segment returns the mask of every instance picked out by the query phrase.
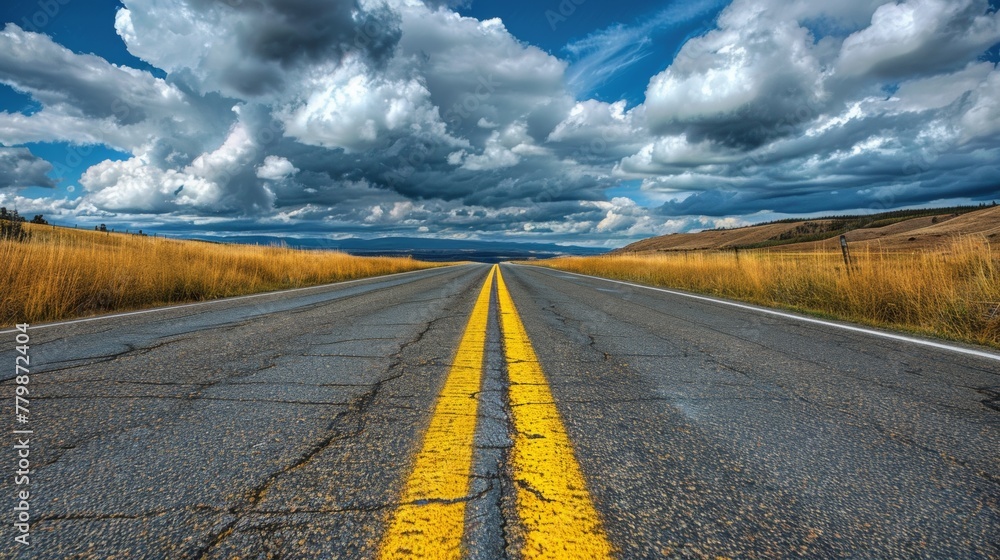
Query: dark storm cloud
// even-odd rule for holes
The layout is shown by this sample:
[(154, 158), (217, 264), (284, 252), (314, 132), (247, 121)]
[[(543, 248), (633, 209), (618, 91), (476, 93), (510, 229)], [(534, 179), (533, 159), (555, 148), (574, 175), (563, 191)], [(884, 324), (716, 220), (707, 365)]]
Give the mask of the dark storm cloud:
[[(318, 3), (310, 0), (243, 1), (234, 7), (243, 23), (235, 29), (234, 39), (237, 49), (245, 55), (239, 63), (223, 69), (222, 78), (234, 89), (242, 94), (255, 95), (279, 88), (284, 77), (283, 70), (317, 61), (339, 61), (349, 52), (360, 52), (377, 65), (382, 65), (393, 52), (401, 34), (398, 15), (385, 6), (366, 11), (354, 0), (335, 0)], [(278, 69), (269, 63), (278, 63)], [(198, 2), (213, 5), (217, 3)]]
[(36, 186), (45, 187), (55, 187), (54, 181), (46, 175), (54, 169), (50, 163), (33, 155), (27, 148), (10, 148), (0, 147), (0, 188)]
[[(774, 172), (769, 176), (755, 177), (740, 184), (739, 191), (723, 185), (696, 193), (681, 200), (664, 203), (657, 211), (664, 216), (686, 216), (693, 215), (718, 216), (745, 215), (766, 211), (790, 214), (863, 209), (877, 211), (952, 199), (992, 200), (1000, 195), (1000, 161), (985, 167), (973, 165), (976, 155), (943, 155), (932, 168), (907, 175), (899, 173), (898, 162), (886, 164), (874, 158), (858, 159), (852, 167), (856, 175), (830, 175), (820, 181), (799, 174)], [(773, 183), (780, 180), (782, 189), (773, 189)]]
[[(473, 171), (457, 168), (446, 160), (451, 147), (416, 142), (404, 137), (393, 150), (375, 150), (354, 154), (333, 154), (329, 150), (286, 141), (277, 142), (268, 152), (289, 159), (300, 171), (292, 180), (273, 186), (277, 194), (276, 209), (303, 204), (330, 206), (343, 204), (365, 192), (366, 198), (393, 193), (401, 200), (424, 201), (438, 200), (444, 202), (494, 208), (562, 201), (603, 200), (603, 190), (612, 184), (587, 175), (571, 178), (560, 176), (560, 163), (546, 159), (523, 161), (513, 166), (491, 171)], [(368, 186), (363, 189), (356, 188), (361, 182)]]
[(400, 36), (399, 17), (386, 6), (365, 11), (356, 0), (329, 0), (321, 3), (311, 0), (269, 0), (265, 1), (248, 1), (237, 4), (236, 10), (248, 16), (245, 28), (238, 33), (236, 40), (249, 53), (261, 59), (278, 61), (285, 67), (304, 61), (338, 59), (350, 51), (361, 50), (375, 61), (384, 61), (392, 52)]
[(1000, 181), (993, 178), (980, 178), (980, 182), (970, 181), (956, 181), (953, 188), (945, 189), (935, 186), (924, 186), (913, 184), (859, 190), (855, 185), (839, 191), (805, 189), (801, 193), (794, 190), (777, 192), (769, 191), (738, 191), (716, 190), (699, 193), (679, 202), (668, 202), (657, 210), (664, 216), (680, 216), (701, 215), (714, 217), (751, 214), (767, 211), (793, 215), (826, 212), (833, 214), (842, 211), (853, 211), (864, 210), (878, 212), (903, 207), (964, 198), (982, 201), (996, 200), (1000, 195)]
[[(318, 63), (338, 64), (347, 54), (358, 54), (377, 68), (392, 56), (401, 35), (400, 17), (385, 4), (366, 9), (356, 0), (241, 0), (237, 2), (221, 2), (214, 0), (187, 0), (159, 5), (139, 0), (129, 0), (118, 16), (115, 26), (135, 55), (170, 72), (178, 72), (188, 69), (200, 78), (205, 92), (215, 89), (232, 96), (258, 96), (282, 91), (298, 70)], [(198, 55), (199, 45), (192, 52), (162, 48), (162, 41), (202, 41), (210, 47), (202, 54)]]
[(693, 142), (710, 141), (722, 147), (748, 151), (784, 137), (797, 136), (807, 124), (816, 118), (826, 107), (820, 105), (813, 92), (796, 82), (797, 78), (792, 76), (772, 76), (764, 86), (758, 98), (733, 109), (720, 113), (693, 115), (678, 115), (652, 123), (651, 132), (661, 135), (684, 134)]

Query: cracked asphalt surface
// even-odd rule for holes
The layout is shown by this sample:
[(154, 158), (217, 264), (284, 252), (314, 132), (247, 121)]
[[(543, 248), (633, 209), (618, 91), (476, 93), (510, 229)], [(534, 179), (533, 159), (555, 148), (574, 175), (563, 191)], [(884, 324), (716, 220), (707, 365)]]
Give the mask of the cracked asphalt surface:
[[(503, 265), (503, 276), (540, 361), (607, 535), (620, 558), (808, 557), (1000, 558), (1000, 368), (998, 362), (533, 267)], [(16, 558), (374, 558), (473, 306), (489, 266), (464, 265), (292, 292), (32, 330), (32, 549), (14, 548), (10, 523), (0, 557)], [(506, 369), (494, 294), (489, 318), (464, 545), (469, 558), (517, 557), (516, 505), (508, 466), (511, 441)], [(13, 363), (13, 335), (1, 335), (0, 360)], [(13, 477), (4, 475), (0, 487), (9, 514), (14, 494)], [(13, 395), (10, 379), (3, 382), (4, 395)]]

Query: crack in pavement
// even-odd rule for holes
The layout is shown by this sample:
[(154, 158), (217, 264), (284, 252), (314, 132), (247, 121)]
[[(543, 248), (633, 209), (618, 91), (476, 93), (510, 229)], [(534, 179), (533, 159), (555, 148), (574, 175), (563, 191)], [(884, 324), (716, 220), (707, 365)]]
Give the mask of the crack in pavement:
[(548, 498), (539, 490), (535, 488), (528, 482), (519, 478), (514, 480), (514, 482), (517, 486), (530, 493), (536, 496), (540, 500), (547, 503), (554, 503), (555, 500)]
[(348, 358), (371, 359), (379, 359), (382, 357), (378, 355), (364, 355), (350, 354), (328, 353), (313, 354), (311, 353), (304, 353), (299, 355), (302, 357), (343, 357)]
[[(327, 434), (289, 465), (271, 473), (259, 484), (248, 492), (242, 503), (229, 508), (228, 513), (232, 515), (233, 519), (221, 527), (214, 535), (210, 535), (209, 542), (194, 556), (205, 559), (211, 551), (219, 546), (235, 532), (240, 521), (255, 513), (257, 505), (263, 502), (268, 492), (278, 479), (308, 464), (317, 456), (336, 442), (352, 438), (360, 434), (365, 429), (367, 412), (387, 384), (404, 376), (403, 370), (374, 382), (368, 391), (353, 400), (348, 409), (339, 413), (332, 419), (327, 428)], [(452, 314), (436, 314), (429, 320), (416, 324), (424, 325), (411, 339), (403, 343), (395, 353), (389, 357), (393, 360), (386, 368), (386, 374), (398, 369), (403, 365), (403, 354), (410, 347), (422, 341), (424, 337), (438, 322), (456, 317)], [(445, 297), (436, 301), (446, 301)], [(354, 423), (345, 427), (346, 423)]]
[[(355, 436), (363, 430), (365, 424), (364, 415), (385, 384), (399, 378), (403, 374), (399, 374), (382, 379), (373, 384), (371, 389), (354, 400), (349, 409), (339, 413), (332, 419), (327, 428), (328, 434), (307, 450), (289, 465), (270, 474), (257, 486), (251, 489), (244, 501), (245, 505), (235, 505), (228, 510), (234, 519), (222, 527), (215, 535), (210, 538), (208, 543), (196, 556), (204, 559), (209, 552), (227, 539), (234, 531), (238, 523), (261, 503), (277, 479), (302, 467), (335, 442)], [(341, 429), (340, 423), (350, 422), (352, 417), (356, 417), (353, 428)]]
[(187, 511), (213, 513), (224, 513), (225, 509), (203, 504), (169, 508), (133, 514), (121, 513), (83, 513), (48, 515), (41, 515), (35, 519), (35, 523), (89, 520), (139, 520), (159, 517), (173, 513), (178, 513)]
[[(210, 387), (218, 383), (212, 382), (167, 382), (145, 381), (131, 381), (95, 378), (97, 379), (81, 379), (61, 381), (32, 382), (33, 385), (59, 385), (92, 384), (96, 383), (118, 385), (134, 385), (172, 387)], [(286, 385), (310, 387), (368, 387), (372, 383), (312, 383), (297, 381), (246, 381), (240, 382), (227, 383), (226, 386), (275, 386)]]
[[(873, 432), (883, 438), (912, 448), (941, 459), (948, 463), (967, 470), (976, 476), (991, 483), (1000, 485), (1000, 477), (976, 468), (968, 461), (957, 458), (945, 452), (931, 448), (901, 433), (894, 431), (890, 428), (882, 425), (875, 420), (867, 417), (863, 417), (852, 411), (835, 404), (812, 400), (784, 387), (779, 384), (793, 398), (813, 406), (818, 406), (854, 419), (855, 423), (847, 423), (857, 428)], [(720, 362), (715, 362), (731, 369), (736, 369)]]
[[(424, 364), (427, 360), (410, 360), (404, 355), (411, 346), (418, 343), (443, 320), (459, 316), (449, 313), (434, 316), (441, 307), (431, 304), (420, 310), (431, 320), (405, 323), (402, 336), (412, 336), (390, 357), (394, 361), (381, 373), (384, 377), (373, 383), (315, 383), (288, 382), (289, 385), (356, 388), (355, 394), (364, 392), (348, 402), (326, 402), (265, 399), (247, 399), (204, 396), (204, 392), (216, 386), (275, 385), (282, 382), (240, 382), (241, 379), (275, 367), (283, 354), (256, 351), (248, 357), (229, 341), (222, 345), (219, 358), (229, 358), (226, 366), (207, 373), (216, 379), (209, 382), (198, 380), (190, 382), (127, 381), (115, 379), (97, 381), (123, 387), (135, 386), (168, 387), (197, 389), (186, 395), (161, 396), (147, 395), (102, 395), (84, 397), (88, 399), (170, 399), (182, 401), (181, 405), (171, 406), (171, 412), (181, 415), (189, 408), (196, 407), (199, 401), (271, 402), (294, 405), (306, 404), (348, 407), (331, 418), (322, 437), (275, 472), (260, 471), (260, 484), (236, 489), (237, 494), (217, 508), (193, 506), (135, 513), (104, 514), (90, 511), (53, 515), (36, 519), (53, 523), (94, 520), (131, 519), (142, 520), (177, 512), (191, 511), (219, 515), (214, 528), (200, 534), (198, 549), (192, 554), (205, 556), (235, 531), (240, 531), (239, 520), (256, 515), (253, 509), (264, 503), (268, 493), (281, 477), (307, 465), (319, 454), (339, 441), (356, 436), (364, 430), (371, 404), (385, 394), (384, 386), (408, 372), (410, 363)], [(191, 337), (176, 337), (147, 346), (136, 343), (112, 346), (109, 350), (122, 350), (99, 356), (87, 356), (50, 362), (67, 366), (37, 373), (86, 368), (130, 356), (144, 355), (171, 344), (180, 343)], [(59, 456), (39, 467), (57, 463), (64, 454), (108, 433), (98, 430), (80, 434), (66, 445), (53, 446), (61, 450)], [(463, 281), (464, 276), (440, 287), (449, 297), (429, 301), (461, 300)], [(244, 325), (258, 326), (260, 322), (258, 317), (251, 320), (235, 323), (225, 329), (215, 326), (197, 330), (235, 330)], [(123, 433), (154, 424), (141, 422), (115, 432)], [(70, 396), (48, 395), (35, 398), (54, 400), (74, 398)], [(252, 344), (257, 340), (242, 332), (239, 336)], [(77, 387), (88, 381), (63, 381)], [(55, 384), (39, 380), (50, 387)], [(123, 368), (113, 367), (117, 374)], [(349, 338), (341, 341), (365, 340)]]
[(587, 332), (589, 333), (585, 333), (589, 339), (588, 347), (593, 351), (599, 354), (602, 354), (605, 362), (610, 360), (611, 356), (608, 352), (601, 350), (597, 349), (597, 340), (594, 334)]
[[(32, 376), (40, 375), (111, 362), (123, 357), (134, 355), (139, 356), (144, 355), (154, 350), (176, 343), (195, 338), (193, 337), (185, 337), (171, 340), (161, 340), (150, 346), (141, 346), (131, 343), (124, 343), (125, 350), (109, 354), (94, 356), (87, 356), (58, 360), (46, 361), (46, 365), (71, 364), (66, 366), (47, 369), (36, 369), (32, 371)], [(1, 381), (9, 381), (12, 377)], [(72, 364), (72, 362), (85, 362)]]
[[(366, 338), (361, 338), (339, 339), (334, 341), (324, 342), (312, 342), (306, 343), (306, 346), (322, 346), (352, 342), (362, 342), (374, 340), (398, 340), (398, 337), (364, 337)], [(406, 326), (415, 326), (423, 323), (416, 323), (414, 324), (409, 324)]]
[[(265, 363), (258, 367), (244, 371), (240, 371), (212, 382), (196, 385), (198, 389), (186, 396), (163, 397), (159, 396), (148, 396), (144, 398), (138, 398), (126, 396), (113, 396), (104, 398), (119, 400), (174, 400), (180, 403), (175, 411), (176, 415), (180, 416), (182, 411), (192, 409), (202, 397), (201, 396), (205, 391), (217, 385), (226, 383), (230, 380), (243, 378), (271, 368), (275, 366), (274, 361), (281, 355), (273, 354), (265, 358)], [(86, 434), (81, 434), (77, 440), (73, 442), (75, 447), (107, 435), (106, 431), (97, 430)], [(67, 396), (59, 397), (45, 396), (35, 396), (36, 401), (48, 399), (55, 400), (91, 399), (96, 397), (86, 396), (75, 397)], [(152, 422), (146, 422), (114, 433), (122, 433), (144, 427), (152, 429), (156, 428)], [(38, 465), (38, 469), (48, 466), (57, 462), (61, 459), (65, 452), (57, 453), (52, 460)]]
[(194, 396), (176, 395), (86, 395), (82, 396), (44, 396), (36, 397), (32, 400), (63, 400), (86, 399), (117, 400), (186, 400), (261, 403), (292, 404), (312, 405), (349, 406), (351, 402), (305, 401), (274, 399), (232, 398), (220, 397), (210, 397), (199, 395)]
[(490, 484), (484, 490), (456, 498), (429, 498), (411, 501), (382, 503), (369, 505), (323, 508), (298, 508), (269, 510), (265, 509), (255, 509), (245, 512), (246, 517), (269, 516), (284, 516), (307, 515), (349, 513), (374, 513), (390, 509), (408, 506), (422, 506), (430, 504), (452, 504), (469, 502), (482, 498), (494, 488)]
[(513, 447), (513, 424), (508, 404), (509, 380), (505, 364), (497, 288), (495, 284), (492, 289), (485, 336), (483, 376), (479, 390), (469, 396), (479, 401), (476, 435), (473, 442), (474, 467), (470, 475), (475, 484), (487, 483), (493, 490), (484, 494), (481, 501), (475, 502), (466, 507), (466, 533), (463, 537), (463, 547), (468, 550), (467, 560), (479, 560), (510, 559), (514, 548), (511, 523), (516, 523), (517, 517), (513, 485), (510, 480), (512, 468), (510, 455)]
[(983, 395), (987, 398), (980, 401), (983, 406), (995, 411), (1000, 412), (1000, 387), (982, 387), (978, 388), (974, 388), (975, 391)]

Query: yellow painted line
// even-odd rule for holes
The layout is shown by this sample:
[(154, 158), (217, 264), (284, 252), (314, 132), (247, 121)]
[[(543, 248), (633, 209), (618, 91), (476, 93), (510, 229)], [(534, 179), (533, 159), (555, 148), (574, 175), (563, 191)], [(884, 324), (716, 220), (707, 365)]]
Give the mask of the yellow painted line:
[(523, 558), (580, 559), (612, 558), (613, 549), (605, 533), (556, 406), (545, 375), (539, 363), (523, 324), (498, 268), (497, 281), (502, 331), (510, 384), (510, 402), (515, 433), (512, 460), (516, 491), (516, 502), (524, 537)]
[(461, 545), (464, 529), (466, 497), (469, 493), (478, 402), (477, 396), (481, 383), (492, 282), (498, 267), (494, 266), (482, 287), (464, 332), (444, 386), (438, 398), (428, 427), (401, 499), (402, 505), (396, 509), (380, 547), (379, 557), (383, 559), (410, 558), (456, 559), (461, 557)]

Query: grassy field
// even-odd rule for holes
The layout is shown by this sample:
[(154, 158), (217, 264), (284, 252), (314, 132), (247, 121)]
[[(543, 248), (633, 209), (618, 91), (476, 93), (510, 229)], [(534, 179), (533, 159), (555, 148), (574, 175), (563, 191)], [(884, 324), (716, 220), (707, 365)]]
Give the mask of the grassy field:
[(27, 224), (32, 237), (26, 242), (0, 240), (0, 322), (4, 326), (20, 322), (42, 322), (103, 313), (284, 289), (432, 267), (437, 265), (404, 258), (356, 257), (337, 252), (296, 250), (277, 247), (248, 246), (186, 241)]
[(564, 258), (530, 263), (557, 269), (703, 293), (764, 305), (800, 311), (882, 327), (886, 327), (997, 347), (1000, 343), (1000, 252), (983, 237), (965, 236), (954, 240), (942, 250), (907, 253), (863, 251), (853, 255), (855, 265), (848, 272), (839, 252), (786, 253), (763, 250), (732, 252), (702, 252)]

